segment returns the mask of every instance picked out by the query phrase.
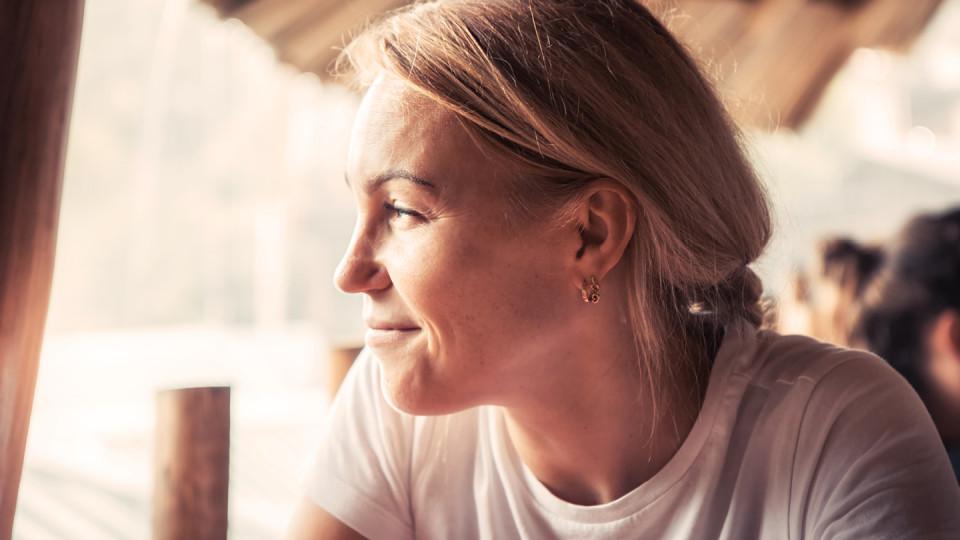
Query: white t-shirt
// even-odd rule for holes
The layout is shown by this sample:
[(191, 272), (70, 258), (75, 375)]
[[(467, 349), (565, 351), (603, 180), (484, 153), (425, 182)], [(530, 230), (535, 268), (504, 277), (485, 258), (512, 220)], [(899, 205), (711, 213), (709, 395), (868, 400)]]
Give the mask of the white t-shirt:
[(553, 495), (526, 467), (509, 440), (501, 407), (484, 406), (445, 416), (417, 417), (394, 410), (383, 397), (379, 365), (371, 352), (362, 352), (330, 408), (319, 447), (301, 484), (307, 495), (328, 512), (369, 539), (546, 539), (550, 538), (601, 539), (649, 538), (692, 539), (960, 539), (960, 493), (943, 446), (922, 403), (905, 381), (881, 359), (864, 352), (839, 348), (800, 336), (783, 336), (740, 322), (729, 326), (713, 367), (702, 411), (676, 455), (651, 479), (615, 501), (595, 506), (574, 505)]

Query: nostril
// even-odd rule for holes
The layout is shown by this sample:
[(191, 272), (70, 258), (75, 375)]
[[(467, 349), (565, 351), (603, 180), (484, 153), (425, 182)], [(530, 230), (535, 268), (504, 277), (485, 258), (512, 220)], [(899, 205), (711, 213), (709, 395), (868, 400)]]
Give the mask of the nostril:
[(366, 281), (366, 290), (382, 290), (390, 287), (391, 281), (385, 268), (381, 265), (375, 265), (371, 273)]

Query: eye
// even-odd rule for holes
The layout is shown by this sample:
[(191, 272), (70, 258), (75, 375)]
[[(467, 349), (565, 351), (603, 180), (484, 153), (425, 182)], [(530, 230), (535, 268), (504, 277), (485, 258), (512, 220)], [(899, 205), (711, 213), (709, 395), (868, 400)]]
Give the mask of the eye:
[(383, 206), (386, 210), (392, 214), (390, 218), (401, 218), (405, 216), (419, 220), (423, 220), (424, 216), (418, 212), (397, 206), (394, 204), (386, 201)]

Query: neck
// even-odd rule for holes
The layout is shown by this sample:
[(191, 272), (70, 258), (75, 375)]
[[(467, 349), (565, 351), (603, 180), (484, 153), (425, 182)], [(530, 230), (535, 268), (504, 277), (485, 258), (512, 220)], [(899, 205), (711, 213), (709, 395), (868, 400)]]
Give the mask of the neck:
[[(639, 376), (635, 358), (622, 351), (633, 351), (632, 335), (625, 333), (614, 340), (607, 336), (595, 342), (580, 341), (581, 347), (560, 356), (552, 371), (561, 375), (545, 380), (521, 402), (507, 406), (505, 411), (509, 435), (522, 460), (536, 477), (559, 498), (581, 505), (602, 504), (617, 499), (645, 482), (661, 470), (677, 451), (691, 430), (699, 411), (703, 393), (701, 389), (665, 396), (671, 405), (664, 414), (655, 415), (653, 402)], [(674, 385), (689, 390), (689, 384)], [(707, 377), (701, 376), (703, 390)]]

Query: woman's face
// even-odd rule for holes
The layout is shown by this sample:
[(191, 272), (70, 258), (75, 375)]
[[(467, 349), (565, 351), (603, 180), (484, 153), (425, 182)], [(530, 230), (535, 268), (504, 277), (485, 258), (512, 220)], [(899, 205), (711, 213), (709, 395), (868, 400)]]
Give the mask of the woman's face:
[(336, 271), (335, 284), (345, 292), (363, 294), (363, 316), (368, 328), (366, 344), (381, 364), (388, 399), (398, 408), (414, 414), (445, 414), (483, 403), (505, 404), (550, 373), (550, 362), (577, 333), (575, 316), (581, 306), (573, 264), (578, 247), (578, 234), (537, 219), (518, 224), (508, 220), (507, 187), (512, 174), (507, 164), (481, 150), (452, 114), (412, 91), (397, 79), (381, 77), (366, 94), (355, 122), (348, 155), (347, 176), (359, 213), (350, 245)]

